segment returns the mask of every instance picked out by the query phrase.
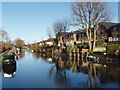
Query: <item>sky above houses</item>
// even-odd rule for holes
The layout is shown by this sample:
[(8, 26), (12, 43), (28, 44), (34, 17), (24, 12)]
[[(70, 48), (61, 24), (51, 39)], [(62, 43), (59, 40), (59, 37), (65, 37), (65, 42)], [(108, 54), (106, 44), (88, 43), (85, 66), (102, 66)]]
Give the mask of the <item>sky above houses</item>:
[[(66, 18), (71, 18), (72, 11), (71, 10), (71, 2), (4, 2), (1, 4), (0, 2), (0, 6), (2, 6), (2, 17), (2, 22), (0, 22), (1, 27), (8, 32), (10, 38), (13, 40), (17, 38), (21, 38), (21, 39), (25, 40), (26, 43), (30, 42), (31, 43), (32, 43), (43, 40), (48, 39), (47, 33), (47, 29), (50, 28), (52, 32), (53, 27), (53, 23), (57, 20), (60, 20)], [(114, 22), (118, 22), (118, 3), (116, 2), (115, 2), (108, 3), (108, 4), (113, 14), (113, 18), (112, 21)], [(73, 29), (73, 27), (70, 28)]]

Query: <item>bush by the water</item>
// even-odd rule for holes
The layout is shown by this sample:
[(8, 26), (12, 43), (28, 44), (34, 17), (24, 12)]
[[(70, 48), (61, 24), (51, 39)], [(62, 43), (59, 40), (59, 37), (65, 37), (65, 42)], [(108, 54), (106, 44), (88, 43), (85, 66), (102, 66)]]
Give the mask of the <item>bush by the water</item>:
[(84, 42), (81, 46), (81, 48), (86, 49), (88, 49), (89, 48), (88, 43)]
[(76, 45), (69, 45), (71, 46), (67, 47), (67, 51), (70, 52), (77, 52), (77, 48), (78, 49)]
[(6, 59), (12, 60), (16, 59), (13, 57), (16, 55), (4, 55), (3, 58), (3, 60), (8, 60)]
[(105, 41), (103, 40), (97, 40), (96, 42), (96, 46), (104, 46), (105, 45)]
[(110, 54), (116, 54), (120, 55), (120, 45), (116, 44), (111, 44), (107, 45), (107, 53)]

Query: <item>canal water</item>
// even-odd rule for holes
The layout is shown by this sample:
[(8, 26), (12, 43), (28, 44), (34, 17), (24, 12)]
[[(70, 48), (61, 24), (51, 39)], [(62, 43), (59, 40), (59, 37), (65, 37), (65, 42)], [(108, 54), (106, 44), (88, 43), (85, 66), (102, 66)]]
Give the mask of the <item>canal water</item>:
[(7, 73), (3, 71), (2, 76), (2, 88), (96, 88), (94, 87), (103, 88), (120, 88), (120, 66), (119, 68), (118, 64), (114, 65), (113, 66), (111, 61), (110, 65), (108, 64), (99, 64), (95, 63), (85, 62), (83, 60), (66, 57), (59, 57), (51, 55), (48, 54), (48, 55), (37, 53), (33, 53), (29, 51), (23, 51), (21, 55), (20, 56), (16, 56), (16, 65), (11, 67), (12, 68), (7, 70), (12, 73), (11, 77), (9, 77), (5, 74)]

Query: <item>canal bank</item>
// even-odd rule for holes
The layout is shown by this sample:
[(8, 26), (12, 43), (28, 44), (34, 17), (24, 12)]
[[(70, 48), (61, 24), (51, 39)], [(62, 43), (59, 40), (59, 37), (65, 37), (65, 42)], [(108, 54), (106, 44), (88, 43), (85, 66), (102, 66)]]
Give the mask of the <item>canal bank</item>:
[(28, 51), (24, 51), (26, 52), (22, 52), (22, 53), (24, 56), (20, 58), (16, 59), (16, 73), (15, 77), (11, 78), (7, 78), (3, 77), (4, 75), (4, 71), (2, 76), (3, 82), (3, 88), (86, 88), (92, 88), (96, 87), (101, 88), (120, 88), (120, 79), (118, 75), (119, 75), (120, 71), (120, 67), (116, 67), (108, 66), (104, 67), (104, 66), (100, 64), (96, 64), (96, 67), (94, 64), (87, 62), (85, 62), (79, 59), (69, 58), (70, 57), (63, 58), (65, 57), (59, 57), (51, 55), (47, 55), (38, 53), (32, 53)]

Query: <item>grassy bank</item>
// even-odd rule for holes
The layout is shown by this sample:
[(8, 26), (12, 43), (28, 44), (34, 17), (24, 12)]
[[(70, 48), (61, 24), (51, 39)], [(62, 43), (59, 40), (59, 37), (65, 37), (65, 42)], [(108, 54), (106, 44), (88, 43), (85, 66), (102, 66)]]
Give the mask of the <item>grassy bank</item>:
[(110, 44), (108, 45), (107, 46), (107, 54), (109, 54), (120, 55), (120, 45), (116, 44)]

